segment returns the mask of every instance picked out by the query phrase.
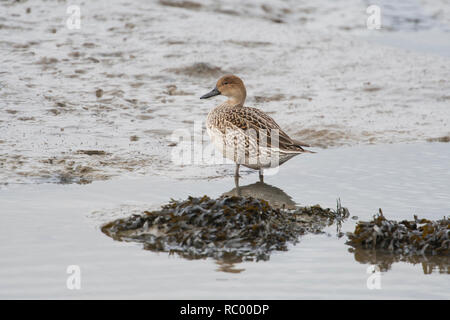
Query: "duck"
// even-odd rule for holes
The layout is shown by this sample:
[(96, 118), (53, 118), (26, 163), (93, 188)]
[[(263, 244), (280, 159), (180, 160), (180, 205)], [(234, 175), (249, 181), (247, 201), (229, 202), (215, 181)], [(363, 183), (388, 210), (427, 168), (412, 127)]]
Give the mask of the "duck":
[(208, 113), (206, 121), (206, 130), (215, 147), (228, 159), (236, 163), (235, 179), (239, 178), (240, 165), (259, 171), (259, 178), (262, 183), (264, 179), (264, 169), (277, 167), (299, 154), (315, 152), (304, 149), (310, 145), (292, 138), (282, 130), (275, 120), (261, 110), (252, 107), (244, 106), (247, 94), (246, 88), (242, 80), (236, 75), (228, 74), (221, 77), (213, 89), (199, 98), (206, 99), (221, 95), (228, 98), (225, 102), (215, 107)]

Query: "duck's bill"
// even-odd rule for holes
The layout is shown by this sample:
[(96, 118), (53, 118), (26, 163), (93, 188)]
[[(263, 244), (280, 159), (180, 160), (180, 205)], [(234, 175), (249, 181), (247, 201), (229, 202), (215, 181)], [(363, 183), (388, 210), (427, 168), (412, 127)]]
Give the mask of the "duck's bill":
[(211, 97), (216, 96), (221, 94), (219, 90), (216, 88), (213, 89), (213, 90), (206, 94), (200, 97), (200, 99), (206, 99)]

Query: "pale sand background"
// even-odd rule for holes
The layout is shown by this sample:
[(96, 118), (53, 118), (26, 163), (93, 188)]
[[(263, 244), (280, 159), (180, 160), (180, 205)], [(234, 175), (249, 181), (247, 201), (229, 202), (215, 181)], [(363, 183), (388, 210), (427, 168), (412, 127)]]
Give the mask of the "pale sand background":
[[(233, 72), (244, 78), (248, 91), (247, 105), (258, 107), (267, 112), (290, 134), (319, 148), (369, 144), (426, 141), (430, 139), (450, 139), (450, 54), (448, 1), (404, 1), (396, 5), (387, 1), (382, 8), (382, 30), (367, 30), (366, 2), (356, 0), (334, 1), (260, 1), (250, 4), (234, 1), (223, 4), (218, 1), (189, 2), (177, 7), (169, 1), (128, 1), (81, 1), (81, 30), (70, 30), (65, 26), (67, 2), (61, 1), (32, 1), (0, 5), (0, 100), (0, 179), (2, 183), (59, 181), (64, 182), (88, 182), (113, 176), (153, 174), (183, 178), (211, 178), (232, 174), (228, 168), (194, 166), (181, 169), (170, 162), (170, 136), (175, 128), (192, 130), (195, 120), (203, 123), (209, 110), (222, 101), (223, 97), (203, 101), (198, 98), (211, 89), (223, 72)], [(77, 152), (86, 149), (101, 150), (105, 155), (91, 156)], [(103, 89), (103, 95), (97, 99), (95, 91)]]

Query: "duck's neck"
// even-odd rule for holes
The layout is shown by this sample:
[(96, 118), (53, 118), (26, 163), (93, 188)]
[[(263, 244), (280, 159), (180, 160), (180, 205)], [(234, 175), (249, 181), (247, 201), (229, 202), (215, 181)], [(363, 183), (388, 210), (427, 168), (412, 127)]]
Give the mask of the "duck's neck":
[(244, 87), (242, 90), (240, 90), (234, 95), (230, 97), (229, 98), (226, 102), (227, 104), (232, 105), (238, 107), (242, 107), (244, 104), (246, 97), (246, 91)]
[(239, 100), (234, 99), (230, 99), (226, 101), (226, 103), (228, 106), (239, 107), (243, 107), (244, 102)]

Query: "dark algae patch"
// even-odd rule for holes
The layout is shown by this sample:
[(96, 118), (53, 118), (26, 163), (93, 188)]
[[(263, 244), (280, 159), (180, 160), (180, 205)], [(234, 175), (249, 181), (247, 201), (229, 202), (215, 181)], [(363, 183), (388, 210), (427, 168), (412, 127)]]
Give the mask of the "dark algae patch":
[(400, 254), (433, 255), (450, 255), (450, 218), (444, 218), (441, 220), (433, 221), (425, 219), (420, 219), (415, 215), (413, 221), (404, 220), (400, 222), (392, 221), (386, 219), (380, 210), (379, 214), (375, 216), (373, 220), (369, 222), (358, 222), (353, 233), (348, 233), (348, 244), (354, 247), (361, 247), (365, 249), (381, 249)]
[(392, 264), (400, 261), (415, 264), (422, 263), (423, 269), (425, 274), (431, 273), (434, 270), (439, 270), (440, 273), (450, 273), (450, 220), (447, 216), (440, 220), (434, 221), (426, 219), (420, 219), (416, 215), (412, 221), (404, 220), (399, 222), (387, 220), (380, 209), (379, 215), (374, 216), (374, 220), (367, 222), (358, 222), (353, 233), (347, 233), (348, 239), (347, 244), (353, 247), (348, 250), (355, 254), (355, 260), (364, 263), (377, 264), (382, 272), (389, 270)]
[(341, 207), (339, 202), (336, 210), (324, 209), (317, 205), (309, 207), (300, 207), (293, 210), (284, 210), (271, 207), (268, 202), (250, 197), (230, 196), (222, 196), (216, 199), (212, 199), (207, 196), (197, 198), (191, 197), (183, 201), (172, 201), (157, 211), (147, 211), (140, 215), (133, 215), (127, 218), (114, 221), (103, 226), (102, 231), (113, 239), (123, 241), (136, 241), (144, 244), (144, 249), (153, 251), (175, 253), (187, 259), (197, 259), (210, 257), (220, 260), (230, 260), (234, 262), (268, 260), (272, 251), (286, 251), (289, 243), (296, 244), (299, 240), (299, 236), (309, 233), (321, 233), (323, 228), (342, 221), (348, 217), (348, 210)]
[(353, 247), (348, 250), (353, 253), (356, 261), (367, 264), (377, 265), (382, 272), (390, 270), (392, 265), (397, 262), (405, 262), (413, 264), (422, 264), (423, 274), (429, 274), (435, 271), (442, 273), (450, 274), (450, 219), (445, 217), (441, 220), (433, 221), (426, 219), (420, 219), (416, 215), (412, 221), (404, 220), (399, 222), (386, 219), (381, 210), (379, 214), (375, 216), (373, 220), (368, 222), (358, 222), (353, 233), (347, 233), (348, 239), (347, 244)]
[[(259, 196), (254, 197), (245, 194), (245, 187), (240, 187), (240, 192), (233, 190), (213, 200), (207, 196), (199, 197), (191, 197), (182, 201), (172, 200), (157, 211), (148, 211), (108, 223), (102, 227), (102, 232), (116, 240), (142, 243), (144, 249), (156, 252), (165, 252), (178, 255), (187, 259), (214, 258), (220, 266), (219, 270), (227, 272), (239, 272), (244, 269), (234, 269), (233, 264), (245, 261), (269, 260), (272, 252), (288, 250), (289, 246), (297, 244), (302, 235), (323, 233), (324, 228), (335, 224), (338, 238), (343, 235), (340, 231), (340, 226), (349, 216), (348, 210), (342, 207), (338, 200), (336, 209), (323, 208), (318, 205), (306, 207), (279, 205), (279, 201), (284, 203), (286, 199), (277, 197), (278, 201), (263, 200), (261, 188), (256, 190)], [(379, 266), (381, 272), (389, 271), (393, 263), (402, 262), (414, 264), (422, 264), (424, 274), (435, 272), (450, 274), (450, 218), (433, 221), (415, 216), (413, 221), (404, 220), (399, 222), (386, 219), (381, 210), (371, 221), (360, 221), (356, 224), (354, 232), (347, 233), (349, 249), (357, 262)], [(272, 186), (269, 191), (275, 192)]]

